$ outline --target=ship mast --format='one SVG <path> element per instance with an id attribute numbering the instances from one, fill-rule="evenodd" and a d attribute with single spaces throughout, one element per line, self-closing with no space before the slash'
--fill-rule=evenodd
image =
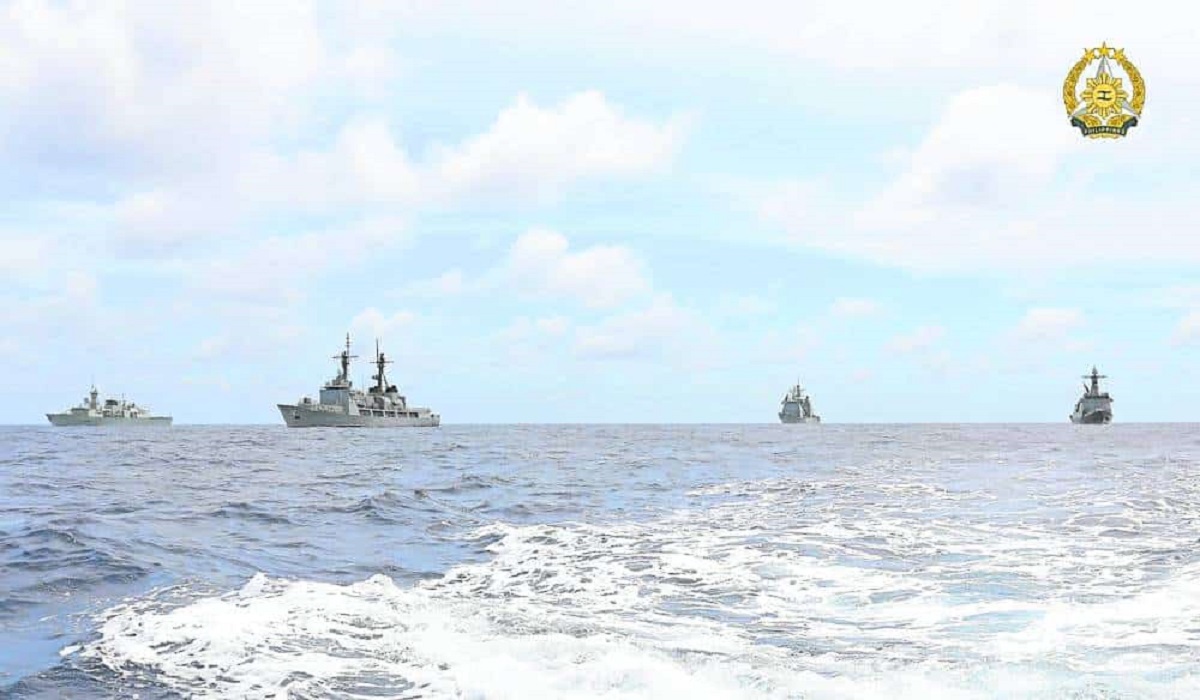
<path id="1" fill-rule="evenodd" d="M 332 356 L 332 359 L 340 359 L 341 372 L 338 377 L 339 381 L 349 384 L 349 363 L 352 358 L 356 359 L 358 356 L 350 354 L 350 336 L 347 332 L 345 348 L 339 355 Z"/>
<path id="2" fill-rule="evenodd" d="M 372 377 L 376 382 L 375 391 L 381 394 L 385 392 L 387 388 L 385 376 L 385 365 L 393 362 L 386 359 L 384 354 L 379 349 L 379 341 L 377 337 L 376 342 L 376 356 L 377 374 Z"/>
<path id="3" fill-rule="evenodd" d="M 1107 378 L 1107 375 L 1100 375 L 1094 365 L 1090 375 L 1083 375 L 1083 379 L 1090 379 L 1091 383 L 1088 391 L 1088 395 L 1093 396 L 1099 396 L 1100 392 L 1099 387 L 1099 379 Z"/>

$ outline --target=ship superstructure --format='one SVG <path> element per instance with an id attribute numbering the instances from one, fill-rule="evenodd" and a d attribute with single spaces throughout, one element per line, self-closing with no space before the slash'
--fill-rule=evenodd
<path id="1" fill-rule="evenodd" d="M 781 400 L 781 408 L 778 415 L 782 423 L 820 423 L 820 417 L 813 412 L 810 398 L 798 381 Z"/>
<path id="2" fill-rule="evenodd" d="M 1090 384 L 1084 383 L 1084 393 L 1077 402 L 1070 417 L 1071 423 L 1096 424 L 1106 424 L 1112 422 L 1112 399 L 1108 392 L 1100 392 L 1099 380 L 1107 377 L 1098 373 L 1094 365 L 1090 375 L 1083 375 L 1083 379 L 1090 379 Z"/>
<path id="3" fill-rule="evenodd" d="M 351 354 L 350 337 L 347 333 L 345 349 L 333 358 L 339 360 L 340 372 L 322 386 L 317 402 L 306 396 L 293 405 L 277 404 L 282 416 L 289 427 L 437 427 L 440 423 L 440 417 L 428 408 L 408 406 L 406 397 L 400 394 L 396 386 L 388 383 L 384 368 L 391 363 L 380 350 L 376 341 L 376 373 L 371 377 L 376 383 L 365 392 L 354 388 L 350 376 L 350 360 L 358 357 Z"/>
<path id="4" fill-rule="evenodd" d="M 99 393 L 94 384 L 79 406 L 73 407 L 62 413 L 47 413 L 46 417 L 52 425 L 61 427 L 72 426 L 143 425 L 168 426 L 172 424 L 172 416 L 156 416 L 146 407 L 124 399 L 107 398 L 102 403 L 99 399 Z"/>

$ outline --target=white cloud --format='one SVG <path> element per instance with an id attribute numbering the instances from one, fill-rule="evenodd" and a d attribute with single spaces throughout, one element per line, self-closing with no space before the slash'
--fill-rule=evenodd
<path id="1" fill-rule="evenodd" d="M 396 339 L 397 344 L 404 341 L 405 332 L 417 318 L 416 314 L 407 310 L 401 310 L 388 315 L 374 307 L 369 307 L 358 313 L 350 322 L 350 327 L 352 335 L 366 336 L 371 338 L 388 339 Z"/>
<path id="2" fill-rule="evenodd" d="M 313 210 L 356 202 L 393 206 L 438 206 L 472 196 L 500 195 L 507 201 L 516 198 L 544 199 L 558 195 L 569 183 L 592 177 L 632 175 L 657 171 L 671 161 L 684 139 L 683 118 L 677 117 L 662 124 L 625 117 L 598 92 L 591 91 L 571 96 L 558 106 L 541 109 L 521 94 L 514 105 L 503 109 L 489 130 L 454 146 L 437 146 L 426 159 L 412 159 L 384 118 L 361 116 L 343 126 L 330 150 L 314 149 L 286 156 L 260 151 L 240 176 L 241 189 L 247 193 L 261 192 L 277 203 L 290 202 Z"/>
<path id="3" fill-rule="evenodd" d="M 389 16 L 412 27 L 462 28 L 468 22 L 475 32 L 512 41 L 515 36 L 527 41 L 558 39 L 593 53 L 641 44 L 655 47 L 640 57 L 639 65 L 689 54 L 696 63 L 696 46 L 715 58 L 735 52 L 742 59 L 759 56 L 779 73 L 792 66 L 807 71 L 833 68 L 838 73 L 854 69 L 856 89 L 865 80 L 911 83 L 932 73 L 953 80 L 1004 71 L 1023 75 L 1052 73 L 1060 79 L 1080 50 L 1119 30 L 1124 45 L 1136 46 L 1145 64 L 1163 68 L 1186 62 L 1172 59 L 1192 51 L 1189 11 L 1162 0 L 1148 0 L 1133 10 L 1120 0 L 1067 0 L 1017 5 L 999 0 L 963 3 L 952 0 L 916 0 L 910 3 L 882 5 L 872 0 L 850 0 L 834 3 L 786 5 L 773 0 L 748 0 L 734 4 L 717 0 L 660 0 L 654 3 L 624 0 L 590 4 L 547 3 L 542 0 L 513 0 L 497 7 L 484 7 L 471 0 L 447 0 L 392 8 Z M 536 25 L 524 20 L 537 15 Z"/>
<path id="4" fill-rule="evenodd" d="M 138 191 L 117 200 L 107 211 L 100 209 L 96 214 L 98 219 L 110 218 L 112 233 L 108 238 L 111 251 L 121 257 L 137 258 L 169 257 L 180 253 L 192 244 L 207 240 L 228 239 L 236 230 L 236 221 L 243 208 L 236 198 L 225 192 L 205 191 L 205 183 L 191 182 L 177 187 Z M 226 200 L 228 204 L 213 206 L 217 200 Z"/>
<path id="5" fill-rule="evenodd" d="M 594 90 L 576 94 L 555 107 L 543 108 L 532 103 L 526 95 L 519 95 L 515 104 L 503 110 L 489 131 L 456 147 L 440 149 L 435 158 L 439 185 L 456 191 L 488 190 L 503 194 L 531 195 L 541 197 L 555 194 L 565 184 L 585 177 L 635 174 L 657 170 L 672 160 L 683 140 L 687 120 L 677 117 L 662 125 L 626 117 L 599 92 Z"/>
<path id="6" fill-rule="evenodd" d="M 221 314 L 220 329 L 200 340 L 191 352 L 193 360 L 203 363 L 235 357 L 240 360 L 259 359 L 277 356 L 280 347 L 295 346 L 305 335 L 306 327 L 281 316 L 277 311 L 266 311 L 249 307 L 239 307 L 235 309 L 224 309 Z"/>
<path id="7" fill-rule="evenodd" d="M 766 187 L 760 195 L 762 219 L 783 225 L 793 244 L 920 272 L 969 272 L 979 274 L 1042 273 L 1072 268 L 1119 265 L 1200 263 L 1200 241 L 1181 230 L 1198 190 L 1186 180 L 1167 187 L 1115 194 L 1104 184 L 1119 181 L 1122 168 L 1130 167 L 1128 157 L 1109 153 L 1125 144 L 1088 141 L 1066 125 L 1059 93 L 1044 89 L 1034 90 L 1014 85 L 997 85 L 966 90 L 950 100 L 925 138 L 909 154 L 903 171 L 881 191 L 856 207 L 839 197 L 785 196 Z M 786 183 L 788 188 L 808 192 L 813 186 Z"/>
<path id="8" fill-rule="evenodd" d="M 1082 147 L 1082 139 L 1061 123 L 1059 95 L 1046 91 L 1035 91 L 1012 85 L 999 85 L 963 91 L 952 99 L 933 128 L 908 159 L 907 171 L 859 214 L 860 223 L 867 229 L 929 225 L 942 217 L 991 211 L 1029 201 L 1051 180 L 1064 156 Z M 1014 125 L 1000 119 L 1014 111 L 1030 113 Z M 980 130 L 999 128 L 1005 136 L 989 137 Z M 957 233 L 971 241 L 969 230 Z"/>
<path id="9" fill-rule="evenodd" d="M 831 314 L 838 317 L 867 317 L 879 314 L 883 308 L 876 300 L 861 298 L 838 298 L 832 304 L 830 310 Z"/>
<path id="10" fill-rule="evenodd" d="M 388 94 L 388 88 L 396 83 L 402 72 L 402 62 L 394 50 L 386 46 L 369 44 L 354 47 L 343 60 L 343 72 L 359 97 L 370 100 L 380 100 Z"/>
<path id="11" fill-rule="evenodd" d="M 238 174 L 238 187 L 244 195 L 265 197 L 275 205 L 294 204 L 304 209 L 317 211 L 348 204 L 383 204 L 391 206 L 410 206 L 421 197 L 420 174 L 404 149 L 395 139 L 389 126 L 383 118 L 361 116 L 343 124 L 329 150 L 312 149 L 289 155 L 279 155 L 270 151 L 261 151 L 248 158 L 247 166 Z"/>
<path id="12" fill-rule="evenodd" d="M 886 346 L 888 350 L 906 354 L 929 349 L 945 335 L 945 330 L 942 326 L 926 325 L 917 328 L 907 334 L 899 334 L 889 340 Z"/>
<path id="13" fill-rule="evenodd" d="M 348 227 L 288 236 L 272 236 L 253 243 L 248 247 L 215 257 L 184 263 L 180 266 L 192 290 L 200 292 L 207 298 L 213 295 L 260 304 L 294 303 L 306 298 L 321 276 L 332 270 L 342 272 L 385 250 L 407 243 L 408 239 L 403 223 L 394 219 L 383 218 L 362 221 Z"/>
<path id="14" fill-rule="evenodd" d="M 462 292 L 464 287 L 462 271 L 458 269 L 453 269 L 444 273 L 432 281 L 430 285 L 430 289 L 433 293 L 444 296 L 457 294 Z"/>
<path id="15" fill-rule="evenodd" d="M 714 348 L 712 329 L 696 314 L 677 305 L 670 294 L 659 294 L 644 308 L 611 316 L 596 324 L 576 328 L 574 344 L 576 354 L 584 358 L 595 359 L 668 358 L 692 363 L 709 361 Z"/>
<path id="16" fill-rule="evenodd" d="M 569 298 L 579 301 L 592 308 L 610 308 L 651 291 L 642 262 L 627 246 L 597 245 L 570 253 L 568 240 L 559 233 L 543 229 L 533 229 L 520 236 L 511 247 L 501 274 L 506 283 L 523 293 L 544 298 Z"/>
<path id="17" fill-rule="evenodd" d="M 555 316 L 535 318 L 520 316 L 492 336 L 487 343 L 487 360 L 494 365 L 510 370 L 520 367 L 543 373 L 556 353 L 566 347 L 573 322 L 564 316 Z"/>
<path id="18" fill-rule="evenodd" d="M 294 119 L 297 98 L 321 80 L 337 79 L 328 48 L 322 38 L 314 3 L 300 1 L 282 11 L 271 3 L 239 5 L 204 0 L 173 9 L 152 1 L 112 4 L 56 3 L 31 0 L 5 5 L 0 30 L 0 95 L 6 106 L 0 123 L 11 137 L 5 145 L 30 153 L 52 147 L 55 154 L 98 155 L 113 163 L 141 157 L 160 165 L 212 160 L 235 152 L 238 146 Z"/>
<path id="19" fill-rule="evenodd" d="M 1027 341 L 1062 341 L 1072 332 L 1081 328 L 1084 324 L 1084 316 L 1078 309 L 1064 308 L 1035 308 L 1029 310 L 1019 321 L 1015 330 L 1015 336 L 1018 340 Z"/>

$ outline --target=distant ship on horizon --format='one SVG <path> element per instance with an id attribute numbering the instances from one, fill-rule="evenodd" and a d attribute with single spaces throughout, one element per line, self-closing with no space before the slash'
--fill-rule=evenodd
<path id="1" fill-rule="evenodd" d="M 388 384 L 385 374 L 385 366 L 391 363 L 380 350 L 376 340 L 376 373 L 372 377 L 376 383 L 365 392 L 354 388 L 349 376 L 350 359 L 358 357 L 350 354 L 350 337 L 347 333 L 345 349 L 333 358 L 340 361 L 340 372 L 321 388 L 318 401 L 314 402 L 310 397 L 304 396 L 295 404 L 276 404 L 288 427 L 438 427 L 441 417 L 425 407 L 409 407 L 405 396 L 400 395 L 396 386 Z"/>
<path id="2" fill-rule="evenodd" d="M 798 381 L 781 400 L 781 408 L 778 414 L 780 421 L 785 424 L 804 423 L 821 423 L 820 417 L 813 412 L 810 398 Z"/>
<path id="3" fill-rule="evenodd" d="M 1101 392 L 1099 386 L 1099 380 L 1108 376 L 1099 374 L 1094 365 L 1090 375 L 1083 375 L 1082 379 L 1090 379 L 1090 386 L 1085 382 L 1084 387 L 1084 393 L 1077 402 L 1070 417 L 1071 423 L 1084 424 L 1106 424 L 1111 422 L 1113 414 L 1111 405 L 1113 400 L 1107 392 Z"/>
<path id="4" fill-rule="evenodd" d="M 107 398 L 101 404 L 98 391 L 93 384 L 90 391 L 79 406 L 73 407 L 62 413 L 47 413 L 46 417 L 52 425 L 59 427 L 84 426 L 138 425 L 170 426 L 173 420 L 171 416 L 153 416 L 150 409 L 123 398 L 119 399 Z"/>

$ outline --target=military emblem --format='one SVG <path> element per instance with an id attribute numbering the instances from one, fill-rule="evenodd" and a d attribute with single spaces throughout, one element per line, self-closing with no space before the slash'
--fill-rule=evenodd
<path id="1" fill-rule="evenodd" d="M 1104 42 L 1100 48 L 1087 49 L 1068 74 L 1063 86 L 1063 99 L 1071 125 L 1080 129 L 1083 136 L 1090 138 L 1117 138 L 1126 136 L 1129 129 L 1138 124 L 1145 99 L 1145 86 L 1140 73 L 1125 55 L 1123 49 L 1113 49 Z M 1084 73 L 1092 63 L 1098 63 L 1094 77 L 1084 77 Z"/>

